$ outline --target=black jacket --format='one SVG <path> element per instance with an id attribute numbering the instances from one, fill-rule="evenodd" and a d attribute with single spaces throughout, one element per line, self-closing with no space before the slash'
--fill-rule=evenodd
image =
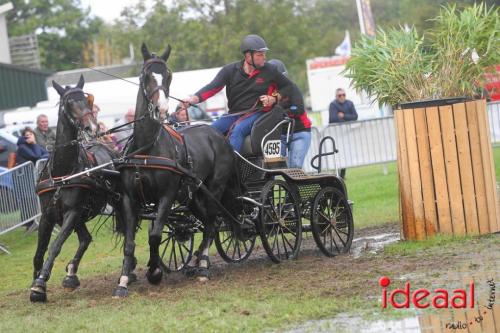
<path id="1" fill-rule="evenodd" d="M 304 106 L 303 96 L 300 90 L 296 84 L 293 85 L 292 93 L 290 97 L 284 97 L 280 104 L 284 109 L 288 111 L 288 115 L 295 120 L 294 132 L 311 131 L 311 122 L 306 113 Z M 285 134 L 287 129 L 285 125 L 283 132 Z"/>
<path id="2" fill-rule="evenodd" d="M 347 100 L 343 103 L 339 103 L 336 99 L 330 103 L 329 110 L 329 123 L 336 123 L 340 122 L 353 121 L 358 119 L 358 115 L 355 108 L 351 100 Z M 344 118 L 339 118 L 338 115 L 339 111 L 344 113 Z"/>
<path id="3" fill-rule="evenodd" d="M 281 95 L 290 96 L 292 92 L 293 83 L 281 73 L 277 71 L 275 67 L 267 63 L 261 68 L 254 70 L 250 76 L 243 69 L 243 61 L 239 61 L 224 66 L 210 83 L 201 89 L 195 94 L 201 102 L 209 98 L 217 93 L 226 86 L 226 94 L 228 101 L 229 113 L 235 113 L 245 111 L 251 111 L 255 105 L 261 105 L 259 99 L 260 95 L 267 95 L 271 86 L 274 85 Z"/>

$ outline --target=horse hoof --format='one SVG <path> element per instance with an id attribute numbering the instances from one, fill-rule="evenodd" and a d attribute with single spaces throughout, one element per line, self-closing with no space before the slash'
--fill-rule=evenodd
<path id="1" fill-rule="evenodd" d="M 123 298 L 128 296 L 128 288 L 120 286 L 119 286 L 113 291 L 112 298 L 118 299 L 119 298 Z"/>
<path id="2" fill-rule="evenodd" d="M 191 266 L 185 266 L 182 270 L 183 273 L 186 277 L 191 278 L 196 277 L 197 267 Z"/>
<path id="3" fill-rule="evenodd" d="M 158 268 L 157 268 L 152 272 L 149 270 L 147 271 L 146 276 L 150 284 L 156 285 L 160 283 L 162 279 L 163 272 Z"/>
<path id="4" fill-rule="evenodd" d="M 62 282 L 62 286 L 69 291 L 73 291 L 74 290 L 80 286 L 80 282 L 77 276 L 75 275 L 71 275 L 73 276 L 66 276 Z"/>
<path id="5" fill-rule="evenodd" d="M 208 277 L 202 276 L 198 276 L 197 279 L 198 282 L 205 283 L 209 281 L 210 279 Z"/>
<path id="6" fill-rule="evenodd" d="M 130 284 L 138 281 L 137 275 L 134 273 L 130 273 L 128 276 L 128 284 Z"/>
<path id="7" fill-rule="evenodd" d="M 43 303 L 47 302 L 47 296 L 45 292 L 40 292 L 34 291 L 32 290 L 30 294 L 30 301 L 34 303 Z"/>
<path id="8" fill-rule="evenodd" d="M 208 282 L 210 279 L 210 272 L 207 268 L 199 267 L 196 272 L 196 277 L 197 281 L 202 282 Z"/>

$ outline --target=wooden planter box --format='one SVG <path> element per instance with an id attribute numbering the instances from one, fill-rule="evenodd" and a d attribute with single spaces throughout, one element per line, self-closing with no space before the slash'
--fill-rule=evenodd
<path id="1" fill-rule="evenodd" d="M 472 101 L 447 104 L 445 100 L 441 105 L 432 106 L 418 103 L 408 104 L 395 111 L 395 120 L 398 145 L 398 161 L 400 208 L 403 237 L 408 240 L 421 240 L 437 234 L 462 235 L 472 235 L 490 233 L 500 231 L 500 212 L 489 128 L 485 100 Z"/>

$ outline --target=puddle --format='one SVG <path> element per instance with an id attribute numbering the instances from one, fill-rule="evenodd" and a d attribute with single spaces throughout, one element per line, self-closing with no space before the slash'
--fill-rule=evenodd
<path id="1" fill-rule="evenodd" d="M 356 238 L 353 240 L 351 248 L 351 254 L 356 258 L 360 257 L 364 252 L 372 253 L 376 253 L 383 249 L 383 247 L 389 244 L 394 243 L 400 240 L 400 233 L 385 233 L 381 234 Z"/>
<path id="2" fill-rule="evenodd" d="M 339 315 L 332 319 L 314 321 L 310 321 L 293 329 L 286 331 L 288 333 L 323 332 L 344 332 L 379 333 L 388 332 L 421 333 L 433 333 L 462 332 L 466 333 L 479 332 L 491 333 L 500 332 L 500 305 L 496 303 L 492 310 L 482 306 L 478 308 L 467 311 L 461 310 L 441 309 L 437 310 L 435 314 L 425 314 L 397 320 L 384 320 L 366 321 L 359 317 L 344 315 Z"/>

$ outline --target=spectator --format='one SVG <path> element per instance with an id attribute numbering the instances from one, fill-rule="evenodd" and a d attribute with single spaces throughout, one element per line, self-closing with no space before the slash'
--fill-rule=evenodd
<path id="1" fill-rule="evenodd" d="M 48 153 L 44 148 L 36 143 L 36 139 L 34 131 L 31 128 L 27 127 L 22 131 L 22 136 L 18 139 L 17 146 L 18 146 L 16 156 L 17 165 L 30 161 L 34 163 L 41 158 L 48 158 Z M 25 222 L 24 226 L 28 229 L 33 225 L 33 219 L 30 219 L 34 216 L 35 210 L 33 209 L 38 201 L 34 191 L 26 191 L 26 181 L 22 179 L 20 175 L 14 175 L 13 182 L 15 192 L 18 196 L 18 200 L 24 204 L 20 205 L 21 218 L 21 222 Z"/>
<path id="2" fill-rule="evenodd" d="M 354 121 L 358 119 L 358 115 L 354 106 L 353 102 L 347 99 L 346 98 L 346 92 L 341 88 L 336 89 L 336 96 L 335 100 L 330 103 L 329 110 L 329 123 L 336 123 L 350 121 Z"/>
<path id="3" fill-rule="evenodd" d="M 178 126 L 182 126 L 189 125 L 189 116 L 186 107 L 183 105 L 178 105 L 175 112 L 169 116 L 169 122 L 174 125 Z"/>
<path id="4" fill-rule="evenodd" d="M 337 123 L 350 121 L 354 121 L 358 119 L 358 115 L 352 101 L 346 99 L 346 94 L 343 88 L 337 88 L 336 91 L 336 96 L 335 100 L 330 103 L 329 110 L 329 123 Z M 346 169 L 340 169 L 340 175 L 344 180 L 346 172 Z"/>
<path id="5" fill-rule="evenodd" d="M 99 136 L 99 141 L 100 141 L 105 144 L 109 147 L 114 150 L 118 150 L 117 147 L 117 141 L 114 135 L 112 134 L 107 134 L 100 137 Z M 102 122 L 98 122 L 98 131 L 99 133 L 103 133 L 107 131 L 106 125 Z"/>
<path id="6" fill-rule="evenodd" d="M 134 123 L 133 122 L 135 118 L 135 108 L 129 108 L 123 120 L 117 123 L 116 126 L 127 124 L 127 125 L 117 130 L 116 134 L 115 132 L 115 137 L 117 141 L 117 148 L 121 151 L 124 147 L 126 143 L 128 138 L 133 134 Z"/>
<path id="7" fill-rule="evenodd" d="M 16 158 L 17 164 L 21 164 L 27 161 L 30 161 L 34 163 L 39 159 L 44 158 L 48 158 L 48 154 L 47 150 L 36 142 L 35 132 L 31 128 L 27 127 L 22 131 L 22 136 L 18 140 L 17 144 L 18 148 L 17 149 Z"/>
<path id="8" fill-rule="evenodd" d="M 33 132 L 36 138 L 36 142 L 46 150 L 48 151 L 52 149 L 48 146 L 54 146 L 56 138 L 56 134 L 49 126 L 48 117 L 44 114 L 40 114 L 37 118 L 37 126 Z"/>
<path id="9" fill-rule="evenodd" d="M 96 119 L 97 121 L 98 115 L 99 111 L 100 113 L 100 108 L 97 104 L 93 104 L 92 107 L 92 112 L 94 119 Z"/>

